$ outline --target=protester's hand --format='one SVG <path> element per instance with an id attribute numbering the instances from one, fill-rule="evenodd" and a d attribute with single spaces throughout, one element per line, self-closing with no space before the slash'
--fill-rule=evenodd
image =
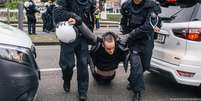
<path id="1" fill-rule="evenodd" d="M 69 18 L 68 21 L 69 24 L 72 25 L 76 24 L 76 20 L 73 18 Z"/>
<path id="2" fill-rule="evenodd" d="M 154 32 L 158 33 L 159 31 L 160 33 L 160 28 L 156 26 L 155 28 L 154 26 Z"/>

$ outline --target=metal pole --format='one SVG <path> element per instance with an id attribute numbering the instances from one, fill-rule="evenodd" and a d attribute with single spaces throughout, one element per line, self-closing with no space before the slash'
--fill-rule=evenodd
<path id="1" fill-rule="evenodd" d="M 23 19 L 24 15 L 23 10 L 24 9 L 23 4 L 23 0 L 20 0 L 18 4 L 18 28 L 22 30 L 23 30 Z"/>
<path id="2" fill-rule="evenodd" d="M 8 13 L 7 19 L 7 23 L 10 24 L 10 11 L 9 10 L 10 0 L 7 0 L 7 15 Z"/>

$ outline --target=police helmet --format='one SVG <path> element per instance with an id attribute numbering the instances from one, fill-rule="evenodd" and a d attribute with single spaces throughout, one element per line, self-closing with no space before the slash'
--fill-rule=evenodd
<path id="1" fill-rule="evenodd" d="M 31 6 L 30 5 L 30 2 L 26 1 L 25 3 L 24 1 L 24 6 L 27 7 Z"/>
<path id="2" fill-rule="evenodd" d="M 49 2 L 45 2 L 44 5 L 45 6 L 47 7 L 51 5 L 50 4 Z"/>
<path id="3" fill-rule="evenodd" d="M 67 43 L 67 44 L 70 43 L 74 42 L 77 38 L 77 34 L 74 28 L 73 29 L 73 25 L 69 25 L 68 22 L 64 21 L 66 22 L 59 22 L 61 23 L 57 24 L 56 31 L 56 35 L 58 39 L 62 42 Z"/>

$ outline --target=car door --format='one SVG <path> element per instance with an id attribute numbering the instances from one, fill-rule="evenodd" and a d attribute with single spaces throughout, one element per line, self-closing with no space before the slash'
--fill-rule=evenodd
<path id="1" fill-rule="evenodd" d="M 190 19 L 194 9 L 194 7 L 186 8 L 173 7 L 170 7 L 166 8 L 162 8 L 162 12 L 161 16 L 169 16 L 165 18 L 170 18 L 163 21 L 161 30 L 158 34 L 158 38 L 155 41 L 155 45 L 152 58 L 165 62 L 175 65 L 179 65 L 181 61 L 181 59 L 185 54 L 186 50 L 186 46 L 187 42 L 186 39 L 181 38 L 181 36 L 176 33 L 182 31 L 182 29 L 188 28 Z M 167 20 L 169 21 L 164 21 Z"/>
<path id="2" fill-rule="evenodd" d="M 184 60 L 185 64 L 197 66 L 201 67 L 201 61 L 200 56 L 201 58 L 201 51 L 200 53 L 201 49 L 201 5 L 199 2 L 196 6 L 196 8 L 195 12 L 192 17 L 191 22 L 189 24 L 189 29 L 191 33 L 192 34 L 190 35 L 195 37 L 192 39 L 187 40 L 186 59 L 187 60 L 189 61 L 185 61 Z"/>

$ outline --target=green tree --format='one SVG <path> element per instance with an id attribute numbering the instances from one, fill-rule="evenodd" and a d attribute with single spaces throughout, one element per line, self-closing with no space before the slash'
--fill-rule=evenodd
<path id="1" fill-rule="evenodd" d="M 6 3 L 6 7 L 10 9 L 17 9 L 18 5 L 18 1 L 20 0 L 10 0 Z"/>

